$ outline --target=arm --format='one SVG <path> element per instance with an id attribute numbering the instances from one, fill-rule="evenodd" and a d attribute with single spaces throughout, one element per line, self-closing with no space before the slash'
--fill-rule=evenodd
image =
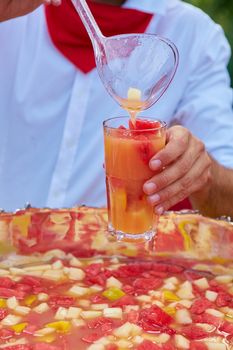
<path id="1" fill-rule="evenodd" d="M 186 87 L 176 113 L 175 118 L 180 126 L 173 126 L 168 130 L 167 143 L 164 149 L 154 156 L 149 165 L 157 174 L 144 185 L 144 190 L 156 211 L 160 214 L 185 198 L 189 197 L 194 208 L 199 209 L 203 214 L 213 216 L 228 215 L 233 216 L 233 207 L 231 199 L 233 195 L 233 127 L 232 92 L 229 86 L 229 77 L 226 69 L 230 53 L 229 47 L 219 27 L 208 22 L 204 32 L 208 37 L 202 35 L 204 44 L 199 43 L 200 52 L 195 63 L 191 68 Z"/>
<path id="2" fill-rule="evenodd" d="M 214 217 L 218 217 L 222 215 L 228 215 L 233 217 L 233 170 L 222 166 L 212 158 L 211 171 L 211 180 L 206 187 L 205 191 L 202 190 L 192 194 L 190 198 L 192 203 L 193 207 L 199 209 L 204 215 Z"/>
<path id="3" fill-rule="evenodd" d="M 61 1 L 59 0 L 1 0 L 0 3 L 0 22 L 1 22 L 20 16 L 22 16 L 34 10 L 39 6 L 43 4 L 50 4 L 59 5 Z"/>

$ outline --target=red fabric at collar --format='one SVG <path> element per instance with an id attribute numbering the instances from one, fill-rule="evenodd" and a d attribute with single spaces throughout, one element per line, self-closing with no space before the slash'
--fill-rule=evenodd
<path id="1" fill-rule="evenodd" d="M 62 5 L 57 7 L 51 6 L 46 6 L 46 17 L 49 33 L 54 44 L 59 51 L 79 69 L 86 73 L 93 69 L 95 66 L 94 56 L 91 42 L 83 25 L 70 0 L 63 0 Z M 105 36 L 111 36 L 119 34 L 134 33 L 144 33 L 153 15 L 148 13 L 141 12 L 137 10 L 123 8 L 119 6 L 115 6 L 96 3 L 91 1 L 87 1 L 90 8 L 96 20 Z"/>

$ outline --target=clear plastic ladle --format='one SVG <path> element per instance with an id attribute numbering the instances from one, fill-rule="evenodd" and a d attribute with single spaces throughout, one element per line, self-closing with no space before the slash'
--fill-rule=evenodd
<path id="1" fill-rule="evenodd" d="M 153 34 L 126 34 L 107 37 L 103 35 L 94 18 L 85 0 L 71 0 L 83 23 L 91 39 L 94 51 L 97 69 L 101 79 L 107 91 L 124 109 L 141 111 L 148 108 L 154 104 L 161 97 L 168 87 L 174 76 L 178 65 L 179 57 L 178 51 L 176 47 L 171 41 Z M 128 94 L 130 88 L 140 91 L 140 103 L 133 101 L 129 101 Z"/>

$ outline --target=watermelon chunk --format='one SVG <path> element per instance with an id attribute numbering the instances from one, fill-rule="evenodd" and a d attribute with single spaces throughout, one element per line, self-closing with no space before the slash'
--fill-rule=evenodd
<path id="1" fill-rule="evenodd" d="M 161 347 L 148 340 L 144 340 L 136 349 L 137 350 L 161 350 Z"/>
<path id="2" fill-rule="evenodd" d="M 209 301 L 209 300 L 204 297 L 199 299 L 198 299 L 194 301 L 193 305 L 191 306 L 190 311 L 194 314 L 198 315 L 204 313 L 206 309 L 211 308 L 213 307 L 213 303 Z"/>
<path id="3" fill-rule="evenodd" d="M 156 121 L 144 119 L 136 118 L 135 124 L 132 123 L 131 118 L 129 121 L 129 129 L 132 130 L 147 130 L 154 129 L 158 129 L 163 125 L 158 121 Z"/>
<path id="4" fill-rule="evenodd" d="M 208 333 L 202 329 L 203 328 L 197 326 L 193 324 L 186 326 L 182 328 L 181 332 L 183 335 L 191 340 L 198 340 L 203 338 L 208 337 Z"/>
<path id="5" fill-rule="evenodd" d="M 190 346 L 190 350 L 208 350 L 207 346 L 202 342 L 199 342 L 191 341 Z"/>

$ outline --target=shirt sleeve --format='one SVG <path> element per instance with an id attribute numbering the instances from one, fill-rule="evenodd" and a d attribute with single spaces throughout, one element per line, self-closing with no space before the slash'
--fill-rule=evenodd
<path id="1" fill-rule="evenodd" d="M 230 86 L 230 80 L 227 68 L 231 52 L 229 45 L 220 26 L 214 23 L 209 19 L 203 31 L 198 34 L 200 42 L 198 47 L 199 51 L 197 58 L 190 71 L 185 90 L 176 112 L 175 118 L 180 124 L 189 129 L 199 138 L 204 142 L 209 153 L 221 164 L 229 168 L 233 168 L 233 121 L 232 98 L 232 90 Z"/>

